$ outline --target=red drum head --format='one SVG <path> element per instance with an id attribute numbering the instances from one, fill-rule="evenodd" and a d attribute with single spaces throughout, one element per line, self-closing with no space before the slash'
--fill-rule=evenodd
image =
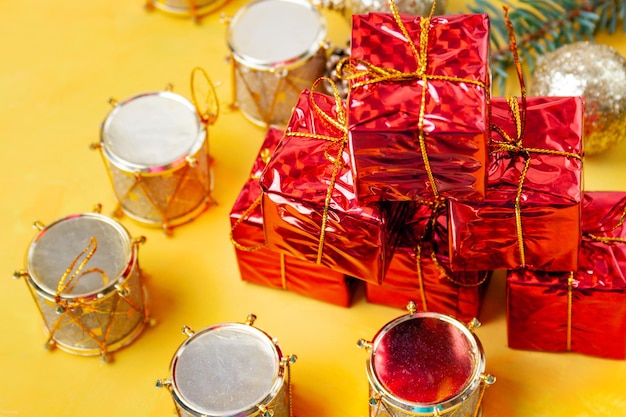
<path id="1" fill-rule="evenodd" d="M 476 342 L 466 328 L 451 321 L 441 319 L 436 315 L 408 316 L 394 325 L 383 328 L 375 339 L 371 356 L 371 364 L 374 374 L 384 389 L 397 398 L 411 403 L 428 404 L 437 404 L 450 400 L 461 392 L 472 382 L 476 375 L 478 355 Z"/>

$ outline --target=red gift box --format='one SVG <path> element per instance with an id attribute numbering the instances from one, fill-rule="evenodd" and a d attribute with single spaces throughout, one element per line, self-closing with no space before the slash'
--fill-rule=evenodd
<path id="1" fill-rule="evenodd" d="M 580 265 L 576 272 L 551 272 L 522 270 L 510 271 L 507 276 L 507 315 L 508 343 L 511 348 L 555 352 L 571 351 L 595 356 L 618 359 L 624 359 L 626 354 L 626 229 L 623 224 L 626 207 L 626 192 L 589 192 L 584 194 L 582 206 L 583 222 L 583 237 L 580 249 Z"/>
<path id="2" fill-rule="evenodd" d="M 513 269 L 523 267 L 533 270 L 556 271 L 569 271 L 577 268 L 580 233 L 580 208 L 582 180 L 582 155 L 583 104 L 580 97 L 529 97 L 526 102 L 525 121 L 526 130 L 522 133 L 517 131 L 516 119 L 521 120 L 521 113 L 516 108 L 517 99 L 493 98 L 492 103 L 492 134 L 487 191 L 485 200 L 481 202 L 449 201 L 449 220 L 451 267 L 455 270 Z"/>
<path id="3" fill-rule="evenodd" d="M 393 14 L 369 13 L 352 17 L 351 59 L 337 68 L 340 76 L 349 78 L 348 114 L 349 140 L 358 199 L 363 204 L 379 201 L 424 201 L 438 196 L 482 201 L 485 190 L 488 132 L 488 111 L 490 91 L 489 52 L 489 20 L 486 14 L 426 17 L 403 15 L 396 19 Z"/>
<path id="4" fill-rule="evenodd" d="M 355 280 L 345 276 L 344 274 L 316 264 L 279 253 L 266 248 L 262 213 L 260 203 L 261 189 L 259 185 L 259 177 L 267 162 L 283 135 L 283 131 L 274 127 L 270 127 L 260 151 L 253 165 L 250 176 L 237 198 L 230 212 L 230 221 L 233 228 L 231 236 L 234 244 L 241 280 L 268 287 L 281 289 L 340 306 L 349 306 L 355 287 Z"/>
<path id="5" fill-rule="evenodd" d="M 453 316 L 461 321 L 469 322 L 478 316 L 490 277 L 490 271 L 451 272 L 449 268 L 447 233 L 447 211 L 444 205 L 440 208 L 420 204 L 411 220 L 407 222 L 406 228 L 407 234 L 403 236 L 393 257 L 389 268 L 381 285 L 366 284 L 366 299 L 370 302 L 400 308 L 404 308 L 409 300 L 413 300 L 419 311 L 433 311 Z"/>
<path id="6" fill-rule="evenodd" d="M 381 283 L 396 245 L 396 225 L 401 216 L 400 210 L 390 209 L 383 205 L 365 207 L 358 204 L 355 195 L 345 128 L 345 104 L 336 97 L 306 90 L 301 95 L 292 113 L 285 135 L 262 174 L 260 182 L 263 191 L 262 206 L 267 244 L 270 249 L 329 267 L 335 271 L 366 281 Z"/>

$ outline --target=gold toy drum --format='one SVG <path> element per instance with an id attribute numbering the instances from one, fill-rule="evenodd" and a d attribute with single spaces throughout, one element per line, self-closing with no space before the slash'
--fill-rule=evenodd
<path id="1" fill-rule="evenodd" d="M 164 227 L 166 231 L 192 220 L 204 211 L 211 202 L 212 176 L 206 123 L 200 117 L 193 103 L 180 95 L 167 90 L 136 95 L 121 102 L 114 102 L 114 107 L 101 125 L 100 143 L 93 146 L 100 149 L 119 204 L 118 214 L 122 213 L 145 225 Z"/>
<path id="2" fill-rule="evenodd" d="M 182 331 L 190 337 L 177 349 L 170 366 L 170 379 L 157 381 L 157 387 L 167 387 L 173 398 L 179 416 L 190 417 L 231 417 L 235 416 L 288 417 L 292 415 L 291 404 L 290 365 L 296 361 L 295 355 L 284 356 L 275 339 L 265 332 L 253 326 L 256 316 L 250 315 L 245 323 L 226 323 L 214 325 L 197 332 L 185 327 Z"/>
<path id="3" fill-rule="evenodd" d="M 198 22 L 203 17 L 225 4 L 227 0 L 147 0 L 146 7 L 149 10 L 158 9 L 170 14 L 182 17 L 191 17 Z"/>
<path id="4" fill-rule="evenodd" d="M 35 226 L 40 230 L 28 248 L 26 260 L 27 269 L 16 272 L 15 277 L 23 277 L 42 315 L 48 339 L 45 347 L 52 348 L 57 347 L 71 353 L 87 356 L 101 355 L 104 360 L 110 360 L 110 353 L 131 343 L 142 331 L 148 321 L 147 293 L 143 285 L 141 273 L 138 263 L 138 246 L 145 238 L 132 240 L 126 229 L 116 221 L 98 213 L 82 213 L 62 218 L 47 226 L 36 222 Z"/>
<path id="5" fill-rule="evenodd" d="M 380 329 L 372 342 L 359 341 L 359 346 L 368 348 L 367 373 L 370 386 L 370 417 L 438 416 L 463 417 L 480 415 L 482 397 L 487 386 L 495 382 L 495 377 L 485 374 L 485 358 L 482 346 L 472 330 L 480 324 L 475 320 L 467 326 L 450 316 L 432 312 L 415 312 L 415 305 L 410 302 L 408 314 L 391 321 Z"/>
<path id="6" fill-rule="evenodd" d="M 233 68 L 233 92 L 235 104 L 248 119 L 261 126 L 276 125 L 286 125 L 301 91 L 310 87 L 315 80 L 325 73 L 327 43 L 326 42 L 327 26 L 324 16 L 307 0 L 256 0 L 240 8 L 229 22 L 227 37 Z"/>

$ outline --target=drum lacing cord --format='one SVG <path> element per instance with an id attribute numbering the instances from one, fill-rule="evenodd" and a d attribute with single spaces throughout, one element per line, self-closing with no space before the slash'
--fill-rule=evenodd
<path id="1" fill-rule="evenodd" d="M 93 272 L 100 274 L 105 286 L 108 282 L 108 278 L 103 270 L 95 267 L 83 270 L 88 261 L 92 258 L 97 249 L 97 239 L 91 236 L 87 245 L 73 260 L 58 281 L 54 299 L 57 306 L 57 311 L 60 315 L 58 319 L 49 330 L 49 336 L 45 346 L 52 346 L 55 333 L 62 327 L 65 316 L 69 316 L 70 322 L 76 325 L 94 341 L 99 347 L 103 357 L 108 356 L 106 342 L 99 340 L 98 336 L 81 322 L 79 317 L 74 316 L 74 312 L 78 310 L 79 314 L 87 314 L 93 312 L 97 312 L 96 306 L 91 306 L 88 298 L 80 298 L 70 301 L 62 298 L 62 295 L 70 293 L 74 289 L 81 277 Z M 110 319 L 104 334 L 102 339 L 106 340 L 110 327 Z"/>
<path id="2" fill-rule="evenodd" d="M 98 245 L 96 237 L 91 236 L 87 245 L 73 260 L 58 281 L 54 299 L 57 306 L 58 319 L 49 330 L 49 335 L 45 345 L 51 348 L 54 344 L 54 334 L 62 327 L 65 316 L 69 317 L 70 322 L 78 327 L 98 345 L 103 361 L 109 361 L 109 355 L 107 343 L 113 322 L 112 318 L 116 312 L 122 298 L 132 309 L 142 314 L 145 323 L 147 319 L 147 309 L 143 309 L 136 305 L 128 296 L 128 289 L 121 286 L 116 286 L 119 297 L 114 299 L 114 304 L 108 312 L 108 319 L 101 340 L 93 330 L 84 325 L 76 313 L 81 315 L 93 313 L 102 314 L 107 312 L 99 310 L 93 302 L 95 297 L 79 297 L 74 300 L 66 300 L 62 296 L 70 293 L 76 286 L 81 278 L 90 273 L 97 273 L 102 277 L 103 285 L 107 284 L 109 280 L 105 272 L 100 268 L 95 267 L 84 269 L 86 265 L 96 252 Z M 141 238 L 134 241 L 134 245 L 145 242 L 145 238 Z M 141 300 L 146 301 L 143 294 Z"/>

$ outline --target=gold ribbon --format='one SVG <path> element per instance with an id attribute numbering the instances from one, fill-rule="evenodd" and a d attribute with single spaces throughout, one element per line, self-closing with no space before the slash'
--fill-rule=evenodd
<path id="1" fill-rule="evenodd" d="M 259 206 L 262 200 L 262 196 L 260 195 L 255 200 L 234 223 L 231 228 L 229 236 L 231 243 L 239 250 L 250 252 L 261 249 L 266 246 L 265 242 L 252 247 L 245 246 L 237 242 L 234 237 L 234 231 L 254 210 L 258 206 Z M 271 157 L 271 152 L 269 148 L 265 148 L 260 151 L 259 156 L 262 161 L 266 166 Z M 260 174 L 252 173 L 251 172 L 250 179 L 256 180 L 260 180 Z"/>
<path id="2" fill-rule="evenodd" d="M 518 101 L 517 97 L 507 97 L 510 112 L 514 120 L 516 129 L 516 134 L 515 138 L 511 138 L 502 128 L 494 124 L 490 127 L 497 132 L 504 140 L 500 141 L 492 139 L 490 142 L 490 153 L 508 152 L 522 156 L 525 159 L 524 166 L 520 174 L 515 199 L 515 216 L 517 241 L 520 258 L 521 268 L 526 266 L 525 248 L 523 237 L 522 219 L 521 210 L 521 198 L 524 184 L 530 164 L 532 154 L 556 155 L 576 159 L 582 161 L 582 156 L 576 153 L 546 149 L 534 148 L 527 148 L 523 146 L 523 138 L 525 133 L 526 115 L 526 89 L 523 77 L 520 60 L 519 60 L 513 27 L 508 14 L 508 8 L 505 4 L 504 8 L 509 37 L 510 37 L 510 47 L 513 57 L 521 89 L 521 107 Z"/>
<path id="3" fill-rule="evenodd" d="M 287 281 L 286 274 L 285 255 L 281 251 L 280 256 L 280 269 L 281 285 L 283 290 L 287 290 Z"/>
<path id="4" fill-rule="evenodd" d="M 284 136 L 295 137 L 301 137 L 326 141 L 330 142 L 328 146 L 325 150 L 325 156 L 333 165 L 333 169 L 325 197 L 317 252 L 316 263 L 321 264 L 326 232 L 326 228 L 328 221 L 328 214 L 332 195 L 340 168 L 344 166 L 342 160 L 342 156 L 348 142 L 348 131 L 346 121 L 346 114 L 340 96 L 339 92 L 335 84 L 331 79 L 324 77 L 320 77 L 314 82 L 309 91 L 309 95 L 310 103 L 316 115 L 320 116 L 323 120 L 341 132 L 340 137 L 334 137 L 325 135 L 303 132 L 286 132 Z M 314 90 L 322 81 L 326 81 L 331 85 L 335 102 L 335 108 L 337 115 L 337 119 L 326 113 L 318 106 L 314 99 Z M 331 155 L 330 150 L 333 145 L 338 145 L 337 152 Z"/>
<path id="5" fill-rule="evenodd" d="M 572 311 L 573 295 L 574 277 L 574 273 L 575 272 L 571 271 L 568 277 L 567 286 L 567 332 L 566 347 L 567 351 L 571 351 L 571 342 L 572 320 Z"/>
<path id="6" fill-rule="evenodd" d="M 424 163 L 424 168 L 427 174 L 434 196 L 439 198 L 439 192 L 430 163 L 425 141 L 424 125 L 426 105 L 426 94 L 429 80 L 439 80 L 477 85 L 487 91 L 487 84 L 481 81 L 450 76 L 426 74 L 428 70 L 427 59 L 430 24 L 435 8 L 435 2 L 431 10 L 429 16 L 420 18 L 420 35 L 419 52 L 401 19 L 397 6 L 393 0 L 389 0 L 389 4 L 395 22 L 405 38 L 408 44 L 416 63 L 416 71 L 406 72 L 399 71 L 394 68 L 383 68 L 366 61 L 349 57 L 341 60 L 336 66 L 336 70 L 338 78 L 349 81 L 351 89 L 388 81 L 422 81 L 423 85 L 421 99 L 417 129 L 419 133 L 418 137 L 420 149 Z M 365 67 L 364 71 L 358 67 Z"/>
<path id="7" fill-rule="evenodd" d="M 219 101 L 218 101 L 214 86 L 205 70 L 200 67 L 195 67 L 192 71 L 190 80 L 192 101 L 197 113 L 201 120 L 206 126 L 214 124 L 218 117 L 219 113 Z M 198 100 L 199 91 L 205 89 L 208 91 L 204 96 L 202 104 Z M 197 74 L 201 74 L 204 80 L 205 87 L 201 89 L 200 81 L 197 80 Z"/>

